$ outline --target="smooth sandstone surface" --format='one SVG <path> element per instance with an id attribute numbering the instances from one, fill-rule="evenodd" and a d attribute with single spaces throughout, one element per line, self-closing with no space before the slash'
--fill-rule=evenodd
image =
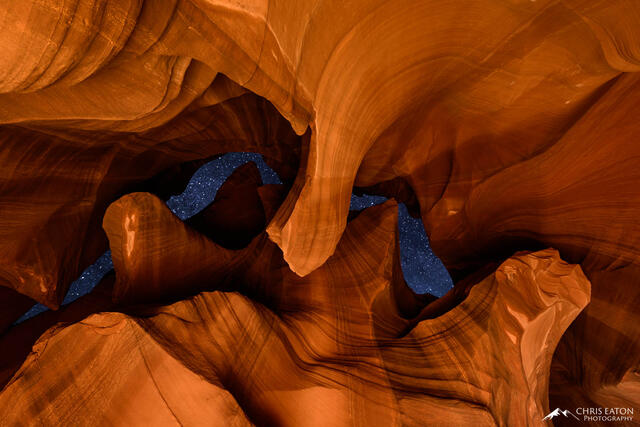
<path id="1" fill-rule="evenodd" d="M 339 422 L 425 424 L 418 414 L 430 413 L 432 423 L 474 422 L 519 425 L 537 422 L 548 408 L 616 404 L 640 407 L 637 389 L 640 355 L 640 144 L 640 6 L 635 0 L 482 0 L 302 1 L 280 0 L 25 0 L 0 4 L 0 328 L 17 337 L 11 324 L 35 301 L 57 309 L 73 279 L 108 248 L 113 250 L 117 273 L 111 296 L 121 306 L 70 326 L 57 325 L 38 341 L 58 343 L 36 370 L 33 354 L 0 397 L 13 414 L 51 423 L 69 421 L 62 413 L 92 392 L 102 393 L 87 367 L 99 362 L 104 376 L 113 379 L 120 353 L 133 358 L 119 378 L 145 381 L 137 400 L 122 398 L 123 384 L 107 384 L 114 408 L 101 410 L 99 400 L 73 409 L 99 424 L 144 422 L 138 407 L 158 408 L 150 422 L 176 419 L 189 425 L 207 417 L 228 424 L 258 423 L 328 422 L 329 413 Z M 391 274 L 371 271 L 370 256 L 380 260 L 394 228 L 390 205 L 349 221 L 349 202 L 354 186 L 404 201 L 422 219 L 434 250 L 458 282 L 453 292 L 438 300 L 408 292 L 397 268 Z M 230 151 L 259 152 L 283 180 L 283 187 L 248 185 L 238 200 L 249 215 L 235 228 L 244 238 L 236 240 L 220 233 L 236 204 L 221 202 L 186 225 L 170 213 L 162 201 L 205 159 Z M 222 380 L 202 374 L 195 366 L 219 366 L 219 357 L 202 350 L 204 361 L 191 361 L 176 336 L 184 333 L 191 349 L 197 348 L 209 326 L 187 332 L 153 312 L 152 303 L 191 313 L 203 326 L 232 315 L 239 326 L 254 325 L 253 340 L 280 337 L 265 347 L 265 367 L 296 365 L 298 356 L 311 365 L 284 382 L 243 370 L 245 359 Z M 168 381 L 193 390 L 194 406 L 186 409 L 159 394 L 152 368 L 139 373 L 147 354 L 175 374 Z M 3 365 L 3 376 L 11 375 L 48 321 L 26 328 L 21 343 Z M 462 322 L 464 309 L 480 313 L 469 329 L 451 327 L 445 345 L 430 337 L 437 322 Z M 354 280 L 366 289 L 393 289 L 392 298 L 351 297 Z M 97 325 L 123 325 L 123 332 L 93 338 Z M 320 300 L 323 323 L 295 324 L 316 314 Z M 378 279 L 378 288 L 367 288 L 354 272 Z M 145 347 L 141 357 L 130 352 L 139 335 Z M 241 385 L 250 377 L 258 383 L 253 395 Z M 306 327 L 312 339 L 288 338 Z M 305 402 L 323 402 L 317 417 Z M 224 345 L 237 346 L 241 337 L 224 338 Z M 93 303 L 70 312 L 90 314 Z M 211 414 L 203 405 L 211 400 L 219 403 Z M 86 337 L 87 345 L 61 349 Z M 345 313 L 339 312 L 349 298 L 356 300 Z M 32 397 L 17 405 L 15 399 L 26 392 Z M 490 364 L 508 357 L 507 368 Z M 60 378 L 75 363 L 79 371 Z M 151 310 L 146 324 L 138 311 Z M 220 310 L 213 320 L 199 315 Z M 240 307 L 224 308 L 228 297 Z M 128 247 L 127 232 L 138 236 Z"/>
<path id="2" fill-rule="evenodd" d="M 526 421 L 531 425 L 541 425 L 547 406 L 548 373 L 553 351 L 565 328 L 589 301 L 589 283 L 578 266 L 565 264 L 554 250 L 516 254 L 469 291 L 466 299 L 443 315 L 430 319 L 423 315 L 405 318 L 397 304 L 395 288 L 407 287 L 399 281 L 395 203 L 367 209 L 350 223 L 335 253 L 322 268 L 303 278 L 287 269 L 280 280 L 268 288 L 270 299 L 259 296 L 260 278 L 236 283 L 236 290 L 206 292 L 168 306 L 138 308 L 137 313 L 98 313 L 70 326 L 53 328 L 40 338 L 22 367 L 0 395 L 0 408 L 10 422 L 29 418 L 32 422 L 129 425 L 139 423 L 221 424 L 334 425 L 420 425 L 429 422 L 454 425 L 470 423 L 512 425 Z M 57 375 L 41 375 L 41 366 Z"/>
<path id="3" fill-rule="evenodd" d="M 242 92 L 229 88 L 230 80 L 269 100 L 301 135 L 309 125 L 311 134 L 298 183 L 268 228 L 271 238 L 280 245 L 291 268 L 302 276 L 322 264 L 333 251 L 345 224 L 352 184 L 367 185 L 406 175 L 421 200 L 422 211 L 425 216 L 447 187 L 463 187 L 543 151 L 557 140 L 621 73 L 640 69 L 636 7 L 633 2 L 499 2 L 483 0 L 462 4 L 446 1 L 360 1 L 345 6 L 338 2 L 243 2 L 165 1 L 92 3 L 79 0 L 58 8 L 28 1 L 4 7 L 3 43 L 12 46 L 3 66 L 4 93 L 0 95 L 0 122 L 45 130 L 68 138 L 93 139 L 97 130 L 137 135 L 166 124 L 184 111 L 193 111 Z M 38 298 L 38 282 L 48 289 L 51 276 L 24 268 L 9 281 L 30 280 Z M 227 129 L 233 117 L 216 120 L 224 129 L 210 129 L 213 139 L 239 138 Z M 459 212 L 465 192 L 443 199 L 446 212 Z M 152 132 L 143 138 L 147 144 L 166 140 L 166 132 Z M 238 131 L 243 136 L 258 123 L 253 119 Z M 225 76 L 223 84 L 214 85 L 218 72 Z M 146 144 L 130 142 L 126 147 L 139 149 Z M 219 144 L 209 144 L 211 152 L 222 149 Z M 57 217 L 44 211 L 42 217 Z M 34 269 L 32 259 L 25 266 Z"/>

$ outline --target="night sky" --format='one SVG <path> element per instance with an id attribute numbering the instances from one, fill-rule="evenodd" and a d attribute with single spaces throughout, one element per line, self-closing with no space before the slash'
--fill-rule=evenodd
<path id="1" fill-rule="evenodd" d="M 410 216 L 405 205 L 400 202 L 398 219 L 399 225 L 399 234 L 401 254 L 401 263 L 403 274 L 408 285 L 418 294 L 428 293 L 440 297 L 446 293 L 453 285 L 450 275 L 440 260 L 431 250 L 428 238 L 421 220 Z M 367 195 L 359 196 L 352 193 L 350 210 L 361 210 L 384 202 L 387 198 L 380 196 Z"/>
<path id="2" fill-rule="evenodd" d="M 183 193 L 168 200 L 167 205 L 178 217 L 184 220 L 198 213 L 213 201 L 218 190 L 236 168 L 250 161 L 254 162 L 258 167 L 264 184 L 282 184 L 277 174 L 264 161 L 262 155 L 255 153 L 241 153 L 235 152 L 226 154 L 204 165 L 195 172 Z"/>
<path id="3" fill-rule="evenodd" d="M 421 220 L 410 217 L 404 204 L 399 204 L 399 222 L 402 270 L 408 285 L 417 293 L 422 294 L 427 292 L 437 296 L 443 296 L 452 286 L 452 280 L 441 262 L 432 252 Z M 261 155 L 256 153 L 227 153 L 202 166 L 193 176 L 182 194 L 170 197 L 166 205 L 179 217 L 184 220 L 198 213 L 213 201 L 218 190 L 231 173 L 238 167 L 250 161 L 256 162 L 264 184 L 281 184 L 279 177 L 264 161 Z M 90 292 L 113 267 L 109 250 L 107 251 L 90 266 L 72 283 L 68 292 L 63 301 L 63 306 Z M 350 210 L 361 210 L 384 202 L 386 197 L 366 195 L 360 196 L 352 195 Z M 44 305 L 36 304 L 15 323 L 19 323 L 48 309 Z"/>

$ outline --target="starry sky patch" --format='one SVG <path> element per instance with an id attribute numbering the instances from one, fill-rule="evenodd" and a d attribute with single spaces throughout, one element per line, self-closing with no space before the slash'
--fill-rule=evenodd
<path id="1" fill-rule="evenodd" d="M 421 220 L 410 216 L 405 205 L 400 203 L 398 220 L 402 270 L 408 285 L 418 294 L 429 293 L 439 297 L 445 294 L 452 286 L 452 280 L 443 264 L 432 252 Z M 264 184 L 282 184 L 280 178 L 265 162 L 261 154 L 255 153 L 232 152 L 221 156 L 205 164 L 194 173 L 182 194 L 171 197 L 166 203 L 173 213 L 183 220 L 187 219 L 201 211 L 213 201 L 218 190 L 236 168 L 250 161 L 254 162 L 258 167 Z M 69 290 L 63 301 L 63 305 L 68 304 L 91 291 L 113 268 L 110 251 L 106 251 L 95 263 L 86 268 L 70 286 Z M 367 195 L 358 196 L 354 194 L 351 199 L 350 210 L 361 210 L 385 202 L 386 198 L 381 196 Z M 16 324 L 47 310 L 47 306 L 36 304 L 14 323 Z"/>

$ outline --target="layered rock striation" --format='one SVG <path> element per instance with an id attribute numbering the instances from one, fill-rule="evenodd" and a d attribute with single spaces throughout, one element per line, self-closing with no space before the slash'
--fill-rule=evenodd
<path id="1" fill-rule="evenodd" d="M 149 422 L 197 423 L 204 418 L 230 424 L 366 423 L 371 424 L 480 423 L 506 425 L 539 424 L 550 407 L 637 405 L 637 373 L 640 368 L 640 150 L 640 6 L 632 1 L 371 0 L 348 2 L 315 1 L 103 0 L 26 0 L 0 5 L 0 279 L 0 329 L 9 330 L 0 339 L 17 348 L 3 365 L 4 382 L 24 363 L 0 394 L 0 410 L 15 422 L 70 423 L 77 419 L 106 424 Z M 440 299 L 412 294 L 398 269 L 394 203 L 348 215 L 353 186 L 404 201 L 423 221 L 433 248 L 457 281 L 455 289 Z M 202 160 L 231 151 L 260 152 L 283 180 L 283 186 L 262 186 L 250 166 L 239 174 L 210 208 L 186 223 L 171 213 L 162 202 Z M 36 301 L 58 309 L 72 279 L 109 247 L 117 273 L 95 298 L 76 304 L 70 315 L 11 328 L 11 323 Z M 31 354 L 24 360 L 32 342 L 41 335 Z"/>
<path id="2" fill-rule="evenodd" d="M 510 425 L 529 420 L 539 425 L 546 411 L 549 368 L 554 349 L 564 330 L 588 302 L 590 284 L 578 266 L 565 264 L 554 250 L 516 254 L 478 284 L 466 284 L 467 297 L 457 306 L 451 297 L 445 314 L 432 318 L 430 305 L 408 318 L 411 300 L 400 297 L 408 291 L 399 269 L 395 203 L 391 202 L 366 210 L 350 223 L 333 256 L 319 269 L 302 278 L 283 266 L 278 280 L 263 281 L 262 275 L 243 272 L 243 279 L 231 284 L 232 289 L 205 292 L 168 306 L 140 307 L 124 313 L 98 313 L 70 326 L 50 329 L 33 347 L 33 351 L 0 396 L 0 408 L 11 423 L 22 419 L 63 424 L 92 419 L 111 424 L 163 423 L 198 424 L 215 419 L 222 424 L 320 425 L 327 424 L 421 425 L 428 420 L 433 423 Z M 259 260 L 274 247 L 280 254 L 281 266 L 286 265 L 278 248 L 266 239 Z M 181 271 L 179 262 L 163 267 L 162 272 Z M 116 275 L 126 274 L 129 268 L 116 265 Z M 57 375 L 38 375 L 42 366 Z M 142 292 L 149 282 L 140 281 L 136 285 Z M 184 292 L 177 285 L 173 292 Z M 264 265 L 257 268 L 264 275 Z"/>

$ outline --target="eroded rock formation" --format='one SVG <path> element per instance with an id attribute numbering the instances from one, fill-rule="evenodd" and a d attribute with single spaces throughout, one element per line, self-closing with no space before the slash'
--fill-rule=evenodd
<path id="1" fill-rule="evenodd" d="M 407 320 L 394 297 L 406 286 L 399 270 L 395 204 L 390 202 L 367 210 L 351 222 L 333 256 L 320 268 L 302 279 L 286 268 L 278 282 L 271 282 L 265 290 L 259 275 L 235 283 L 235 290 L 208 292 L 171 305 L 149 308 L 128 315 L 117 313 L 99 313 L 66 328 L 52 329 L 37 342 L 32 353 L 0 396 L 0 411 L 11 414 L 9 421 L 24 419 L 65 424 L 98 414 L 105 423 L 165 423 L 198 424 L 208 419 L 222 422 L 287 425 L 363 424 L 386 425 L 422 425 L 427 413 L 432 422 L 496 424 L 517 424 L 524 419 L 541 420 L 546 411 L 549 366 L 555 345 L 566 328 L 589 300 L 589 284 L 579 267 L 562 262 L 554 250 L 517 255 L 503 263 L 494 273 L 470 289 L 468 298 L 441 317 L 422 320 L 423 314 Z M 42 365 L 59 373 L 53 377 L 36 375 Z M 27 394 L 42 407 L 18 398 Z M 271 298 L 260 296 L 256 290 L 268 291 Z M 118 377 L 109 379 L 115 368 Z M 82 360 L 92 359 L 91 367 Z M 101 399 L 90 398 L 100 392 Z"/>
<path id="2" fill-rule="evenodd" d="M 75 276 L 110 246 L 117 273 L 112 286 L 69 315 L 10 329 L 2 339 L 20 348 L 2 365 L 7 377 L 21 363 L 32 340 L 43 334 L 20 370 L 0 394 L 0 404 L 15 421 L 69 422 L 77 416 L 107 424 L 144 422 L 139 407 L 158 419 L 195 423 L 204 418 L 225 423 L 366 423 L 370 424 L 489 423 L 516 425 L 540 423 L 551 398 L 553 407 L 625 404 L 640 408 L 637 390 L 640 356 L 640 144 L 640 6 L 634 1 L 365 0 L 352 2 L 264 0 L 75 0 L 64 2 L 25 0 L 0 4 L 0 326 L 5 329 L 35 301 L 57 308 Z M 404 201 L 423 219 L 433 248 L 459 283 L 442 299 L 414 295 L 404 284 L 397 259 L 393 202 L 350 217 L 348 207 L 354 185 Z M 227 185 L 230 202 L 223 198 L 185 225 L 162 202 L 202 160 L 229 151 L 258 151 L 281 176 L 284 186 L 260 186 L 256 177 Z M 115 310 L 44 331 L 58 321 L 73 322 L 95 310 Z M 232 234 L 227 221 L 236 206 L 243 211 Z M 176 401 L 179 390 L 191 396 L 189 408 Z M 95 401 L 86 398 L 96 393 L 111 397 Z M 130 386 L 140 390 L 133 398 L 124 391 Z"/>

